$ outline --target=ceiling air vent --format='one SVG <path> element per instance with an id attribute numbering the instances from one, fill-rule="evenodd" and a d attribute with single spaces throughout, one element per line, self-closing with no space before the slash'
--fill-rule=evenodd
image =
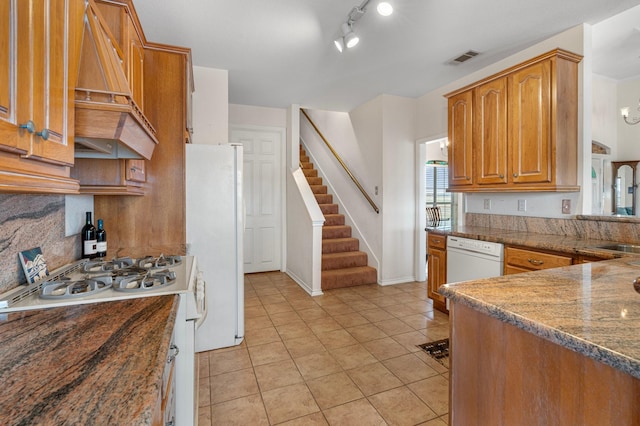
<path id="1" fill-rule="evenodd" d="M 480 53 L 472 50 L 470 50 L 455 58 L 450 61 L 450 64 L 455 65 L 463 63 L 470 59 L 471 59 L 479 54 Z"/>

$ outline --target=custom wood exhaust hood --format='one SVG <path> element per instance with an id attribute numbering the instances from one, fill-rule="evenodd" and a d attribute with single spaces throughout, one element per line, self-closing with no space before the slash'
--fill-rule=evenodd
<path id="1" fill-rule="evenodd" d="M 75 158 L 127 158 L 150 159 L 157 144 L 156 131 L 135 102 L 122 64 L 124 55 L 111 33 L 93 0 L 88 0 L 85 18 L 82 49 L 80 59 L 77 85 L 75 91 Z"/>

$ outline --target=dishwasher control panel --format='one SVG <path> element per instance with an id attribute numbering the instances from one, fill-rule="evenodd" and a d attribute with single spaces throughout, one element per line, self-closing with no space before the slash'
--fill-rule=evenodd
<path id="1" fill-rule="evenodd" d="M 476 252 L 491 256 L 499 257 L 502 258 L 503 254 L 503 244 L 464 238 L 463 237 L 447 236 L 447 249 L 456 249 Z"/>

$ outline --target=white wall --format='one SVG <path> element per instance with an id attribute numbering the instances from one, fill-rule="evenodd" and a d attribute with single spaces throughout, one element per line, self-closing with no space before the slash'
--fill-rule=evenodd
<path id="1" fill-rule="evenodd" d="M 313 296 L 322 294 L 321 285 L 322 226 L 324 222 L 324 217 L 320 209 L 301 169 L 297 169 L 287 172 L 287 213 L 290 220 L 287 226 L 287 263 L 286 272 L 308 293 Z"/>
<path id="2" fill-rule="evenodd" d="M 417 102 L 417 139 L 434 139 L 447 131 L 447 102 L 444 95 L 507 68 L 559 47 L 580 54 L 590 53 L 590 27 L 582 25 L 568 30 L 509 57 L 468 75 L 463 78 L 420 97 Z M 579 193 L 548 193 L 536 195 L 526 194 L 528 211 L 522 212 L 517 210 L 517 200 L 524 196 L 516 194 L 506 194 L 488 193 L 476 196 L 465 195 L 466 212 L 535 216 L 564 217 L 561 207 L 563 199 L 572 199 L 572 214 L 583 213 L 582 203 L 587 204 L 590 211 L 591 201 L 589 192 L 588 200 Z M 591 70 L 589 57 L 579 65 L 579 103 L 578 120 L 579 130 L 578 134 L 579 146 L 579 185 L 590 190 L 591 185 L 590 178 L 582 172 L 586 163 L 590 164 L 591 140 L 591 108 L 590 89 L 585 91 L 585 85 L 591 85 L 590 76 Z M 492 209 L 488 211 L 484 209 L 484 199 L 491 199 Z M 583 156 L 584 149 L 589 153 L 588 157 Z M 583 106 L 590 113 L 585 116 Z M 588 78 L 584 77 L 588 72 Z"/>
<path id="3" fill-rule="evenodd" d="M 229 104 L 229 123 L 239 125 L 249 125 L 271 127 L 287 128 L 287 110 L 282 108 L 272 108 L 233 104 Z"/>
<path id="4" fill-rule="evenodd" d="M 631 80 L 627 81 L 619 82 L 617 89 L 617 97 L 618 107 L 616 108 L 617 140 L 616 152 L 612 154 L 613 159 L 617 161 L 640 160 L 640 124 L 633 125 L 629 125 L 624 122 L 619 112 L 621 107 L 629 107 L 629 119 L 636 118 L 640 118 L 640 110 L 638 110 L 640 99 L 640 80 Z"/>
<path id="5" fill-rule="evenodd" d="M 194 66 L 193 70 L 195 90 L 193 94 L 193 108 L 192 112 L 193 126 L 192 142 L 208 144 L 228 144 L 229 133 L 228 128 L 229 119 L 228 108 L 228 71 L 224 70 Z"/>
<path id="6" fill-rule="evenodd" d="M 617 81 L 598 75 L 593 75 L 592 82 L 593 105 L 592 112 L 592 136 L 593 140 L 597 141 L 611 148 L 612 154 L 617 151 L 617 126 L 622 120 L 619 114 L 619 108 L 617 98 Z"/>
<path id="7" fill-rule="evenodd" d="M 415 151 L 415 130 L 416 100 L 388 95 L 383 95 L 383 138 L 382 143 L 383 179 L 384 189 L 382 211 L 382 231 L 381 284 L 389 284 L 415 280 L 415 254 L 415 229 L 417 209 L 415 197 L 416 193 Z"/>

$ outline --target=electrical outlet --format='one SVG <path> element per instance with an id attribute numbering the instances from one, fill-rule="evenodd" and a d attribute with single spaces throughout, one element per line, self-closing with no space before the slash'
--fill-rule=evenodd
<path id="1" fill-rule="evenodd" d="M 484 209 L 486 210 L 490 210 L 491 208 L 491 200 L 489 199 L 484 199 Z"/>
<path id="2" fill-rule="evenodd" d="M 522 199 L 518 200 L 518 211 L 526 211 L 526 200 Z"/>
<path id="3" fill-rule="evenodd" d="M 571 200 L 569 199 L 563 199 L 562 202 L 562 213 L 565 214 L 570 214 L 571 212 Z"/>

